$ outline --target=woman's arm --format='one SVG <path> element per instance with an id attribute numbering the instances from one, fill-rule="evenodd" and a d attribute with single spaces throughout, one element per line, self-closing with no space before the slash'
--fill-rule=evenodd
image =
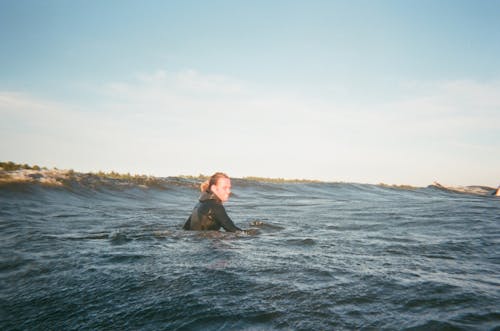
<path id="1" fill-rule="evenodd" d="M 191 228 L 191 216 L 189 216 L 189 217 L 185 223 L 183 227 L 184 230 L 190 230 Z"/>
<path id="2" fill-rule="evenodd" d="M 230 232 L 242 231 L 242 229 L 238 228 L 233 222 L 227 214 L 224 207 L 221 205 L 217 205 L 216 209 L 215 207 L 214 209 L 216 220 L 218 220 L 223 228 L 227 231 Z"/>

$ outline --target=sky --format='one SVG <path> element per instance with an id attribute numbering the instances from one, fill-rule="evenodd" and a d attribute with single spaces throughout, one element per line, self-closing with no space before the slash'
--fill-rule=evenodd
<path id="1" fill-rule="evenodd" d="M 0 160 L 80 171 L 112 171 L 159 176 L 196 175 L 222 171 L 233 177 L 259 176 L 263 177 L 312 179 L 337 182 L 404 184 L 426 186 L 436 181 L 444 185 L 484 185 L 496 187 L 500 181 L 500 0 L 343 1 L 217 0 L 208 1 L 0 0 Z"/>

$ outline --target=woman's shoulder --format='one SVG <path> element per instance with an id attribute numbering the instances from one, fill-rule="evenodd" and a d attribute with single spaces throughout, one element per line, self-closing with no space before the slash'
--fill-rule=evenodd
<path id="1" fill-rule="evenodd" d="M 203 192 L 200 197 L 199 200 L 201 203 L 218 204 L 222 205 L 222 203 L 220 199 L 213 193 L 207 192 Z"/>

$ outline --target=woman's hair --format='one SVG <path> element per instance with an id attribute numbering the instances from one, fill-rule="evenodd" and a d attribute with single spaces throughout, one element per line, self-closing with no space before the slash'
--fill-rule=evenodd
<path id="1" fill-rule="evenodd" d="M 225 173 L 220 172 L 216 172 L 218 173 L 213 174 L 210 178 L 202 183 L 201 182 L 200 188 L 201 192 L 209 192 L 212 185 L 217 185 L 218 180 L 221 178 L 225 178 L 229 179 L 229 175 L 228 177 Z"/>

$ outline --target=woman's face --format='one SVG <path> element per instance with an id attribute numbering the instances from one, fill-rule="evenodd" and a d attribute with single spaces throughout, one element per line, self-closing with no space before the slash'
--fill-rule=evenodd
<path id="1" fill-rule="evenodd" d="M 219 178 L 216 185 L 212 185 L 211 190 L 214 194 L 216 194 L 219 199 L 223 202 L 229 201 L 229 197 L 231 192 L 231 183 L 230 179 L 226 178 Z"/>

